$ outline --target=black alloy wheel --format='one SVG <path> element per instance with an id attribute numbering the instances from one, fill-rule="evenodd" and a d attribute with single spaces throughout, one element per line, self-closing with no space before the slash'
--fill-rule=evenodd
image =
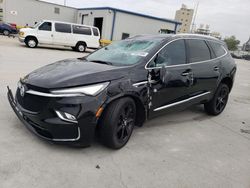
<path id="1" fill-rule="evenodd" d="M 228 100 L 229 93 L 229 89 L 227 85 L 225 84 L 221 84 L 218 88 L 212 100 L 207 103 L 204 104 L 205 109 L 207 113 L 213 115 L 217 115 L 221 113 L 225 108 Z"/>
<path id="2" fill-rule="evenodd" d="M 133 131 L 134 125 L 135 125 L 136 113 L 136 107 L 134 102 L 133 99 L 129 98 L 126 97 L 113 102 L 108 106 L 100 120 L 99 127 L 99 132 L 102 143 L 107 146 L 114 149 L 119 149 L 125 145 L 128 141 Z"/>

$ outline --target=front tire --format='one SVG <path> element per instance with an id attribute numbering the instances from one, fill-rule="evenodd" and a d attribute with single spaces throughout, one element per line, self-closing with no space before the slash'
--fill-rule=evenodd
<path id="1" fill-rule="evenodd" d="M 101 119 L 100 123 L 99 132 L 100 138 L 103 144 L 113 149 L 119 149 L 126 145 L 132 134 L 135 122 L 136 116 L 136 107 L 134 102 L 133 99 L 127 97 L 118 100 L 110 104 L 105 111 L 102 118 Z"/>
<path id="2" fill-rule="evenodd" d="M 32 48 L 36 48 L 38 44 L 38 42 L 36 38 L 32 37 L 29 37 L 25 39 L 25 43 L 27 47 Z"/>
<path id="3" fill-rule="evenodd" d="M 212 99 L 208 102 L 204 104 L 205 111 L 209 114 L 212 115 L 219 115 L 225 108 L 228 100 L 229 92 L 229 87 L 225 84 L 220 84 L 220 85 L 214 95 Z"/>

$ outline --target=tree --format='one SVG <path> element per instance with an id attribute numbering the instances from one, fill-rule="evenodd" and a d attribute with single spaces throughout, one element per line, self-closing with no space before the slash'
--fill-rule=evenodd
<path id="1" fill-rule="evenodd" d="M 240 44 L 240 41 L 235 38 L 237 37 L 233 36 L 229 36 L 231 37 L 226 37 L 224 40 L 224 41 L 227 45 L 229 50 L 232 51 L 234 51 L 238 49 L 238 45 Z"/>

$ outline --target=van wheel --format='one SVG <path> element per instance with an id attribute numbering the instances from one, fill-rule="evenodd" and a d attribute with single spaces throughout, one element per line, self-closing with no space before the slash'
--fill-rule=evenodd
<path id="1" fill-rule="evenodd" d="M 87 47 L 85 43 L 81 42 L 80 42 L 78 43 L 77 43 L 76 47 L 75 47 L 78 52 L 85 52 L 86 51 L 86 47 Z"/>
<path id="2" fill-rule="evenodd" d="M 103 116 L 100 120 L 99 129 L 99 135 L 101 140 L 103 144 L 111 148 L 115 149 L 119 149 L 123 147 L 128 141 L 133 131 L 134 126 L 136 117 L 136 107 L 134 102 L 133 99 L 129 98 L 122 98 L 110 104 L 104 112 Z"/>
<path id="3" fill-rule="evenodd" d="M 209 114 L 212 115 L 218 115 L 223 111 L 226 106 L 228 99 L 229 93 L 229 89 L 227 85 L 225 84 L 221 84 L 218 88 L 213 97 L 210 101 L 204 104 L 205 111 Z"/>
<path id="4" fill-rule="evenodd" d="M 25 39 L 25 43 L 27 47 L 32 48 L 33 48 L 37 47 L 38 43 L 37 39 L 34 37 L 27 37 L 29 38 Z"/>
<path id="5" fill-rule="evenodd" d="M 3 33 L 4 36 L 9 36 L 10 32 L 8 30 L 4 30 Z"/>

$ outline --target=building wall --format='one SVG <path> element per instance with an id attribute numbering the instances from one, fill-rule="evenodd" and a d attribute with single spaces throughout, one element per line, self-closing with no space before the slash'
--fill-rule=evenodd
<path id="1" fill-rule="evenodd" d="M 105 39 L 111 40 L 110 36 L 111 36 L 112 25 L 114 12 L 111 10 L 79 10 L 77 16 L 77 23 L 82 24 L 82 15 L 84 15 L 84 20 L 83 24 L 85 25 L 89 25 L 93 26 L 94 24 L 94 18 L 103 17 L 103 22 L 102 35 L 101 37 Z"/>
<path id="2" fill-rule="evenodd" d="M 175 20 L 176 20 L 182 23 L 182 24 L 177 32 L 178 33 L 189 33 L 190 31 L 190 27 L 192 23 L 192 21 L 194 10 L 192 9 L 187 9 L 187 8 L 184 4 L 181 9 L 176 11 Z"/>
<path id="3" fill-rule="evenodd" d="M 69 22 L 74 22 L 76 21 L 76 17 L 77 9 L 49 3 L 36 0 L 2 0 L 4 1 L 0 4 L 3 8 L 3 21 L 11 23 L 15 23 L 18 25 L 23 26 L 27 24 L 30 26 L 34 25 L 34 23 L 42 20 L 45 19 L 55 20 Z M 55 14 L 55 8 L 58 8 L 60 12 L 59 14 Z"/>
<path id="4" fill-rule="evenodd" d="M 131 36 L 142 34 L 159 34 L 159 33 L 161 29 L 165 29 L 173 31 L 175 31 L 175 23 L 174 23 L 147 18 L 139 16 L 127 14 L 128 13 L 117 12 L 115 24 L 113 41 L 114 40 L 121 40 L 122 36 L 122 33 L 126 33 L 130 35 Z"/>
<path id="5" fill-rule="evenodd" d="M 112 27 L 115 11 L 106 9 L 107 10 L 96 10 L 92 9 L 94 10 L 79 10 L 78 12 L 77 19 L 77 23 L 82 23 L 82 15 L 85 15 L 83 24 L 88 25 L 94 25 L 94 18 L 99 17 L 103 17 L 103 26 L 102 37 L 103 39 L 114 40 L 121 40 L 122 38 L 122 33 L 126 33 L 132 36 L 140 34 L 159 34 L 160 29 L 172 30 L 170 31 L 175 31 L 175 23 L 157 20 L 143 17 L 129 14 L 117 11 L 116 12 L 114 28 L 113 39 L 111 39 Z"/>

